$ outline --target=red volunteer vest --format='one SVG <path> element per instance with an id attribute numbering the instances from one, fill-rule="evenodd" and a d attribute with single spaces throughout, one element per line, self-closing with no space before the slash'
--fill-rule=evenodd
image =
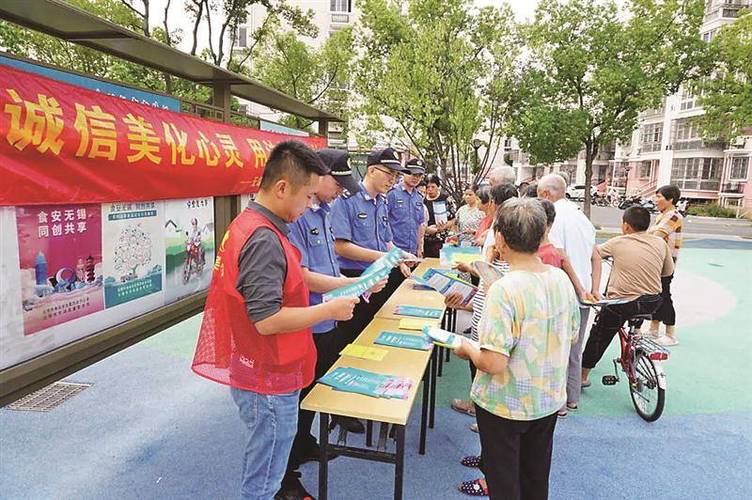
<path id="1" fill-rule="evenodd" d="M 237 291 L 238 263 L 240 251 L 250 236 L 261 227 L 269 228 L 277 234 L 286 256 L 287 272 L 283 287 L 282 307 L 307 307 L 309 303 L 309 291 L 304 281 L 299 252 L 279 230 L 262 214 L 252 209 L 245 209 L 230 225 L 222 240 L 218 253 L 208 294 L 192 368 L 198 375 L 229 386 L 265 394 L 279 394 L 288 393 L 307 386 L 313 381 L 316 359 L 316 351 L 310 328 L 281 334 L 261 335 L 249 319 L 242 295 Z"/>

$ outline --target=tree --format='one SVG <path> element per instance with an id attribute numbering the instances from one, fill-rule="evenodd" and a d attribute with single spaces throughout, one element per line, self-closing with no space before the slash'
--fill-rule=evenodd
<path id="1" fill-rule="evenodd" d="M 317 51 L 295 36 L 293 32 L 279 33 L 271 36 L 254 57 L 253 76 L 262 82 L 299 100 L 328 111 L 346 119 L 351 80 L 351 70 L 353 55 L 353 42 L 351 29 L 343 29 L 331 35 Z M 303 118 L 291 115 L 282 119 L 282 123 L 302 129 L 307 129 L 312 122 Z"/>
<path id="2" fill-rule="evenodd" d="M 705 136 L 729 140 L 737 136 L 752 134 L 752 10 L 743 10 L 736 21 L 721 28 L 711 42 L 711 58 L 714 62 L 713 76 L 697 80 L 692 87 L 693 93 L 699 96 L 699 104 L 705 109 L 705 114 L 699 117 Z"/>
<path id="3" fill-rule="evenodd" d="M 705 71 L 707 60 L 705 44 L 699 37 L 704 5 L 703 0 L 632 0 L 624 2 L 621 9 L 611 0 L 553 0 L 539 4 L 533 22 L 526 29 L 526 39 L 529 55 L 518 83 L 519 92 L 512 121 L 513 134 L 535 162 L 547 163 L 566 160 L 585 150 L 585 214 L 590 215 L 590 190 L 593 162 L 602 147 L 616 140 L 626 140 L 637 125 L 638 112 L 658 107 L 663 97 L 676 92 L 681 84 Z"/>
<path id="4" fill-rule="evenodd" d="M 359 55 L 355 72 L 355 88 L 362 101 L 359 108 L 365 127 L 395 136 L 404 135 L 419 155 L 440 172 L 443 185 L 456 200 L 461 200 L 463 167 L 473 161 L 472 139 L 481 135 L 485 140 L 485 146 L 476 180 L 484 177 L 498 149 L 504 118 L 507 113 L 511 87 L 509 83 L 517 47 L 514 42 L 514 24 L 508 21 L 514 18 L 508 6 L 475 8 L 469 0 L 366 0 L 361 5 L 361 26 L 356 33 L 356 51 Z"/>
<path id="5" fill-rule="evenodd" d="M 253 54 L 256 47 L 277 31 L 283 23 L 301 35 L 315 37 L 318 33 L 318 29 L 312 22 L 313 12 L 309 9 L 305 12 L 300 8 L 289 5 L 286 0 L 185 0 L 185 9 L 193 23 L 191 55 L 196 55 L 201 27 L 205 27 L 208 33 L 208 48 L 201 54 L 216 65 L 238 72 Z M 249 12 L 254 6 L 264 8 L 266 14 L 263 21 L 256 30 L 248 34 L 250 42 L 242 51 L 235 51 L 238 40 L 238 28 L 245 23 Z"/>

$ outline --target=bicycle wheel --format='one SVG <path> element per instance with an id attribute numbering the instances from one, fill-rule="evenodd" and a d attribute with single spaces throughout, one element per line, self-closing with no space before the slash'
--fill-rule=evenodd
<path id="1" fill-rule="evenodd" d="M 649 422 L 653 422 L 659 418 L 663 412 L 665 401 L 665 390 L 658 384 L 659 373 L 654 361 L 649 358 L 644 352 L 638 351 L 636 355 L 634 370 L 634 380 L 630 381 L 630 393 L 633 404 L 640 417 Z"/>

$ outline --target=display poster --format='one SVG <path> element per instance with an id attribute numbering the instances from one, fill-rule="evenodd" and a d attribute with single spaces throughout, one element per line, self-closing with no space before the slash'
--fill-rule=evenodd
<path id="1" fill-rule="evenodd" d="M 102 204 L 105 305 L 110 308 L 162 291 L 162 284 L 164 260 L 163 217 L 163 202 L 148 201 L 143 202 L 108 203 Z"/>
<path id="2" fill-rule="evenodd" d="M 164 296 L 166 304 L 208 288 L 211 279 L 212 267 L 215 258 L 213 197 L 165 201 L 164 231 L 165 239 L 165 285 Z"/>
<path id="3" fill-rule="evenodd" d="M 98 205 L 41 205 L 32 207 L 16 207 L 16 216 L 24 334 L 30 335 L 45 329 L 103 309 L 102 276 L 101 218 Z"/>

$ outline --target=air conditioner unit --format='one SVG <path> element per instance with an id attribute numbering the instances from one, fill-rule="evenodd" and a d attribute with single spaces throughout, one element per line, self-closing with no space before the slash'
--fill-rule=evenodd
<path id="1" fill-rule="evenodd" d="M 740 137 L 736 137 L 732 142 L 733 145 L 737 147 L 743 147 L 745 144 L 745 138 L 742 136 L 738 136 Z"/>

